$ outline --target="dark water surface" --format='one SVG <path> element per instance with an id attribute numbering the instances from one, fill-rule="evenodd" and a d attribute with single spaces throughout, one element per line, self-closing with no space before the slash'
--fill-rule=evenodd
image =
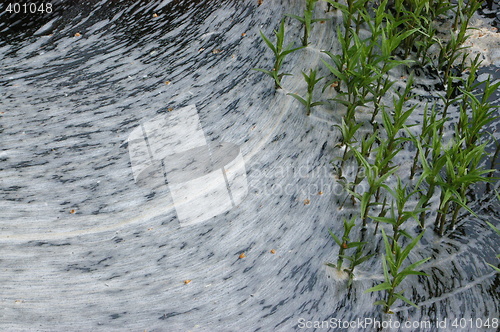
<path id="1" fill-rule="evenodd" d="M 431 321 L 433 325 L 448 318 L 448 331 L 454 319 L 498 319 L 500 278 L 486 263 L 497 264 L 500 242 L 483 220 L 499 224 L 500 210 L 492 188 L 498 188 L 498 182 L 470 194 L 479 218 L 463 213 L 458 229 L 441 239 L 428 232 L 422 241 L 430 244 L 413 253 L 412 260 L 434 256 L 423 268 L 431 277 L 407 278 L 405 295 L 420 305 L 418 309 L 398 303 L 394 317 L 383 316 L 372 303 L 382 295 L 362 293 L 383 278 L 379 260 L 368 261 L 360 269 L 351 291 L 323 263 L 335 261 L 337 251 L 327 229 L 339 233 L 345 212 L 336 209 L 343 196 L 331 175 L 330 159 L 339 151 L 336 147 L 340 134 L 334 126 L 340 115 L 322 108 L 308 118 L 295 100 L 281 92 L 275 93 L 271 81 L 251 68 L 269 68 L 273 58 L 259 37 L 259 30 L 270 36 L 284 13 L 299 13 L 302 1 L 229 1 L 134 1 L 92 0 L 88 1 L 52 1 L 53 13 L 11 15 L 2 10 L 0 17 L 0 253 L 0 328 L 5 331 L 112 331 L 287 331 L 300 329 L 304 321 L 375 319 Z M 182 223 L 172 183 L 163 180 L 142 186 L 135 183 L 131 148 L 142 141 L 129 140 L 134 129 L 147 127 L 153 120 L 174 117 L 189 105 L 196 105 L 199 123 L 208 144 L 223 141 L 239 146 L 246 173 L 247 191 L 235 187 L 230 172 L 242 163 L 222 171 L 233 204 L 239 191 L 246 194 L 241 203 L 202 222 L 187 226 Z M 302 88 L 301 69 L 320 65 L 320 50 L 335 47 L 333 29 L 316 24 L 314 46 L 289 59 L 284 68 L 296 74 L 287 80 L 285 88 L 291 91 Z M 163 133 L 161 128 L 154 133 L 181 147 L 186 141 Z M 210 210 L 222 204 L 222 196 L 208 194 Z M 289 38 L 299 40 L 300 29 L 293 21 Z M 155 153 L 152 136 L 144 137 L 150 155 Z M 498 138 L 499 121 L 487 128 Z M 486 67 L 483 72 L 499 76 L 497 67 Z M 403 169 L 409 157 L 400 157 Z M 225 157 L 236 158 L 235 149 Z M 369 326 L 358 330 L 374 330 Z"/>

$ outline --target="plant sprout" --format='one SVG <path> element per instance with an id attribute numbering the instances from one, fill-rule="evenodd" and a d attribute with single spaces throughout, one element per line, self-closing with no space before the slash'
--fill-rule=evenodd
<path id="1" fill-rule="evenodd" d="M 421 275 L 428 276 L 428 275 L 415 269 L 430 259 L 431 258 L 422 259 L 403 268 L 403 264 L 408 257 L 410 252 L 417 244 L 423 235 L 423 232 L 412 240 L 404 249 L 395 241 L 394 250 L 393 250 L 383 229 L 382 230 L 383 241 L 385 246 L 385 255 L 382 255 L 382 261 L 384 276 L 384 282 L 365 291 L 364 293 L 380 291 L 386 291 L 386 295 L 385 300 L 380 300 L 375 302 L 374 305 L 382 305 L 385 313 L 393 313 L 391 309 L 395 302 L 399 299 L 415 307 L 419 307 L 414 303 L 402 295 L 405 292 L 396 290 L 403 280 L 410 275 Z"/>
<path id="2" fill-rule="evenodd" d="M 287 55 L 296 51 L 303 48 L 303 47 L 292 48 L 293 42 L 284 47 L 285 31 L 285 22 L 286 21 L 282 20 L 279 27 L 278 31 L 274 31 L 276 38 L 276 46 L 260 31 L 260 35 L 266 44 L 271 50 L 275 57 L 275 62 L 273 67 L 271 70 L 267 70 L 258 68 L 254 68 L 254 70 L 262 72 L 268 75 L 274 79 L 276 89 L 282 88 L 281 83 L 283 76 L 292 75 L 288 73 L 282 73 L 281 70 L 284 60 Z"/>
<path id="3" fill-rule="evenodd" d="M 306 47 L 309 43 L 309 39 L 313 23 L 326 20 L 325 18 L 313 19 L 313 17 L 315 6 L 318 0 L 305 0 L 306 4 L 302 17 L 296 15 L 288 14 L 286 15 L 295 19 L 296 19 L 303 24 L 304 28 L 304 34 L 302 40 L 302 45 Z"/>
<path id="4" fill-rule="evenodd" d="M 311 108 L 325 103 L 321 102 L 312 102 L 313 94 L 315 86 L 323 77 L 317 78 L 316 79 L 317 71 L 311 69 L 308 76 L 306 73 L 302 72 L 302 74 L 307 84 L 307 90 L 306 94 L 305 99 L 294 93 L 287 93 L 296 99 L 304 105 L 306 110 L 306 114 L 308 117 L 311 113 Z"/>

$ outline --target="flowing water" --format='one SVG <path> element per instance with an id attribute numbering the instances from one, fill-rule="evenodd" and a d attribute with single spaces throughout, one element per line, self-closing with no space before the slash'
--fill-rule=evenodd
<path id="1" fill-rule="evenodd" d="M 382 315 L 372 304 L 382 294 L 362 292 L 383 279 L 380 258 L 362 264 L 351 289 L 324 263 L 336 261 L 337 249 L 327 230 L 340 233 L 342 218 L 356 211 L 351 207 L 337 209 L 345 193 L 332 176 L 331 159 L 338 154 L 340 111 L 334 106 L 315 108 L 309 118 L 297 101 L 281 92 L 275 92 L 271 80 L 251 68 L 270 68 L 273 58 L 258 34 L 261 29 L 269 37 L 285 13 L 299 13 L 301 1 L 225 1 L 171 0 L 157 1 L 52 1 L 52 13 L 7 14 L 4 4 L 0 16 L 0 156 L 0 327 L 6 331 L 128 330 L 133 331 L 267 331 L 314 330 L 312 321 L 329 321 L 316 330 L 337 330 L 334 323 L 367 319 L 404 322 L 431 321 L 432 327 L 419 330 L 437 330 L 437 323 L 451 331 L 454 318 L 471 330 L 488 319 L 499 319 L 500 278 L 486 263 L 497 264 L 500 240 L 483 221 L 499 224 L 500 210 L 492 188 L 498 188 L 498 181 L 470 193 L 478 218 L 462 212 L 457 229 L 440 239 L 429 230 L 410 259 L 433 258 L 422 267 L 431 277 L 410 276 L 404 284 L 405 295 L 420 305 L 418 309 L 397 302 L 394 315 Z M 304 90 L 300 70 L 321 65 L 321 50 L 338 47 L 330 22 L 314 24 L 312 46 L 288 58 L 284 68 L 295 75 L 284 79 L 284 89 L 291 92 Z M 172 181 L 166 169 L 176 170 L 180 164 L 167 164 L 176 156 L 188 165 L 199 163 L 206 165 L 203 153 L 190 146 L 185 155 L 164 154 L 167 146 L 173 151 L 190 142 L 190 127 L 210 153 L 210 168 L 191 168 L 190 179 L 200 172 L 208 176 L 196 184 L 208 193 L 191 199 L 193 184 L 181 176 Z M 500 78 L 500 60 L 493 48 L 481 73 Z M 300 40 L 301 29 L 291 20 L 287 40 Z M 407 170 L 413 153 L 400 154 L 401 174 Z M 142 167 L 155 170 L 146 174 L 146 184 L 136 181 Z M 489 30 L 487 46 L 499 41 L 495 31 Z M 498 140 L 499 120 L 488 127 Z M 185 215 L 203 207 L 191 224 Z M 187 127 L 168 127 L 171 120 L 184 121 Z M 353 330 L 374 330 L 373 325 L 360 325 Z M 198 114 L 187 117 L 191 105 L 195 105 Z M 500 104 L 498 91 L 491 102 Z M 411 119 L 418 123 L 420 108 Z M 213 216 L 204 218 L 207 208 Z M 430 92 L 417 90 L 423 97 Z M 240 160 L 228 166 L 228 160 Z"/>

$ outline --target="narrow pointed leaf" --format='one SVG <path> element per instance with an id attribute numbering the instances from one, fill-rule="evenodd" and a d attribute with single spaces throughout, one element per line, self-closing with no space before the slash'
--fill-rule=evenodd
<path id="1" fill-rule="evenodd" d="M 391 284 L 387 283 L 388 282 L 384 282 L 380 284 L 366 290 L 363 292 L 366 293 L 380 291 L 387 290 L 392 288 Z"/>

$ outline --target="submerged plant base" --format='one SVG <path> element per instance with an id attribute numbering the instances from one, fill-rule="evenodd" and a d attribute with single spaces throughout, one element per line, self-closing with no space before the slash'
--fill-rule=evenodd
<path id="1" fill-rule="evenodd" d="M 350 278 L 350 273 L 345 270 L 339 270 L 334 266 L 327 265 L 326 267 L 327 271 L 327 275 L 335 281 L 338 282 L 343 282 L 341 283 L 347 282 Z"/>

